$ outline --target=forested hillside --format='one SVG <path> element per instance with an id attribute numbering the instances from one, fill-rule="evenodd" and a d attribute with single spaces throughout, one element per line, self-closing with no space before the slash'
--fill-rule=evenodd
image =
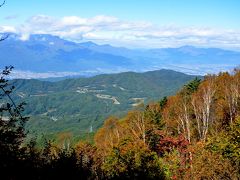
<path id="1" fill-rule="evenodd" d="M 57 142 L 46 141 L 44 149 L 37 148 L 34 139 L 24 145 L 20 145 L 25 135 L 22 130 L 25 119 L 21 116 L 22 106 L 11 105 L 11 102 L 5 106 L 2 105 L 1 110 L 5 115 L 10 113 L 10 121 L 6 121 L 1 117 L 0 135 L 1 155 L 1 169 L 4 170 L 1 176 L 7 179 L 20 179 L 20 177 L 27 179 L 61 179 L 65 178 L 70 179 L 125 179 L 240 179 L 240 150 L 240 70 L 236 69 L 231 73 L 221 73 L 217 75 L 207 75 L 203 80 L 195 79 L 185 85 L 174 96 L 170 96 L 157 102 L 150 103 L 137 109 L 129 111 L 127 115 L 120 119 L 113 116 L 106 119 L 103 126 L 99 129 L 95 136 L 92 144 L 86 141 L 81 141 L 74 145 L 71 142 L 71 136 L 66 133 L 61 135 L 61 141 Z M 1 79 L 1 87 L 5 89 L 1 96 L 8 96 L 11 92 L 11 88 L 6 92 L 8 85 L 3 76 Z M 13 173 L 7 173 L 15 168 L 19 169 Z"/>
<path id="2" fill-rule="evenodd" d="M 103 124 L 104 119 L 112 115 L 119 117 L 123 116 L 131 109 L 133 109 L 142 104 L 155 100 L 159 100 L 165 96 L 172 95 L 185 84 L 196 77 L 169 70 L 160 70 L 151 72 L 141 73 L 128 72 L 118 74 L 100 75 L 88 78 L 68 79 L 56 82 L 48 82 L 36 80 L 14 80 L 9 83 L 15 86 L 13 94 L 14 99 L 18 102 L 27 102 L 24 114 L 31 117 L 27 124 L 27 129 L 31 135 L 55 135 L 61 132 L 69 132 L 77 136 L 84 136 L 85 133 L 94 132 Z"/>

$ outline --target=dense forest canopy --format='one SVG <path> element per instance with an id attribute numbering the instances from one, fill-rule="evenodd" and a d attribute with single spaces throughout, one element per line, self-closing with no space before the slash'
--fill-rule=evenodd
<path id="1" fill-rule="evenodd" d="M 26 128 L 29 132 L 27 137 L 38 136 L 38 140 L 42 142 L 42 133 L 45 137 L 49 137 L 57 139 L 57 134 L 66 131 L 71 132 L 74 137 L 74 141 L 76 142 L 90 132 L 95 132 L 102 126 L 105 119 L 110 116 L 122 117 L 130 110 L 142 103 L 146 104 L 151 101 L 160 99 L 166 96 L 174 95 L 182 86 L 195 78 L 196 76 L 185 74 L 170 70 L 163 69 L 161 70 L 152 71 L 141 73 L 129 72 L 113 74 L 100 75 L 87 78 L 67 79 L 62 81 L 52 82 L 30 79 L 18 79 L 8 82 L 16 87 L 12 96 L 16 102 L 26 102 L 24 114 L 32 118 L 26 123 Z M 202 76 L 197 77 L 202 78 Z"/>
<path id="2" fill-rule="evenodd" d="M 25 103 L 16 104 L 15 99 L 11 97 L 15 87 L 8 81 L 8 77 L 14 67 L 10 66 L 4 69 L 0 75 L 0 178 L 5 180 L 32 179 L 153 179 L 210 179 L 222 179 L 231 180 L 240 179 L 240 69 L 236 69 L 231 72 L 222 72 L 217 75 L 206 75 L 203 80 L 196 78 L 187 84 L 174 96 L 165 97 L 158 101 L 139 106 L 135 109 L 130 111 L 122 119 L 112 116 L 106 119 L 103 125 L 96 133 L 94 137 L 94 142 L 80 141 L 76 144 L 72 144 L 72 135 L 68 132 L 60 133 L 57 142 L 46 139 L 42 148 L 36 144 L 36 138 L 26 142 L 27 131 L 25 129 L 25 124 L 29 118 L 23 115 Z M 7 36 L 0 37 L 0 41 L 6 40 Z M 5 0 L 0 6 L 4 6 Z"/>
<path id="3" fill-rule="evenodd" d="M 50 179 L 62 178 L 75 179 L 79 178 L 90 179 L 212 179 L 240 179 L 240 150 L 240 69 L 235 69 L 232 73 L 224 72 L 214 75 L 208 75 L 202 80 L 196 78 L 185 86 L 174 96 L 166 97 L 161 100 L 147 104 L 131 111 L 123 118 L 109 117 L 95 135 L 93 144 L 82 140 L 74 146 L 71 142 L 71 135 L 67 133 L 62 133 L 57 143 L 46 140 L 43 148 L 37 147 L 34 139 L 27 143 L 21 144 L 25 137 L 24 128 L 24 122 L 28 119 L 21 116 L 24 104 L 17 105 L 9 98 L 14 87 L 10 87 L 5 77 L 12 70 L 8 68 L 1 74 L 1 98 L 7 97 L 6 103 L 1 105 L 0 141 L 1 149 L 0 153 L 1 163 L 0 167 L 3 173 L 1 176 L 5 179 Z"/>

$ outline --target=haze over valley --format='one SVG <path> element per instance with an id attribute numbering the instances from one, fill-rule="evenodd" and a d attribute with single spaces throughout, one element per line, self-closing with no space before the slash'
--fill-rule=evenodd
<path id="1" fill-rule="evenodd" d="M 0 0 L 0 176 L 2 180 L 78 180 L 113 180 L 117 179 L 148 180 L 235 180 L 240 179 L 240 24 L 240 0 L 89 0 L 85 1 L 73 0 L 62 1 L 56 0 L 34 0 L 30 1 L 18 0 Z"/>
<path id="2" fill-rule="evenodd" d="M 205 75 L 211 73 L 216 73 L 220 71 L 229 71 L 238 66 L 240 61 L 240 52 L 215 48 L 199 48 L 192 46 L 184 46 L 177 48 L 138 49 L 134 48 L 130 49 L 122 47 L 115 47 L 108 44 L 100 45 L 90 42 L 77 43 L 59 38 L 60 37 L 49 35 L 31 35 L 28 40 L 21 40 L 17 34 L 10 34 L 9 38 L 5 40 L 5 42 L 0 44 L 1 51 L 2 55 L 1 59 L 5 60 L 0 62 L 0 66 L 3 67 L 7 64 L 12 64 L 15 66 L 15 70 L 11 76 L 14 78 L 20 78 L 24 79 L 35 78 L 35 79 L 44 78 L 74 77 L 85 76 L 91 76 L 99 74 L 107 74 L 131 71 L 136 72 L 143 72 L 162 69 L 169 69 L 195 75 Z"/>
<path id="3" fill-rule="evenodd" d="M 95 131 L 102 126 L 104 119 L 110 116 L 122 116 L 132 109 L 136 109 L 152 101 L 161 99 L 166 96 L 173 95 L 185 84 L 197 77 L 169 70 L 161 70 L 142 73 L 129 72 L 116 74 L 100 75 L 89 78 L 84 78 L 68 79 L 56 82 L 51 82 L 35 80 L 12 80 L 10 84 L 15 86 L 14 98 L 19 102 L 23 101 L 27 103 L 25 114 L 31 118 L 27 124 L 29 132 L 33 135 L 35 134 L 39 135 L 43 134 L 52 134 L 67 130 L 74 133 L 79 136 L 89 132 L 90 128 Z"/>

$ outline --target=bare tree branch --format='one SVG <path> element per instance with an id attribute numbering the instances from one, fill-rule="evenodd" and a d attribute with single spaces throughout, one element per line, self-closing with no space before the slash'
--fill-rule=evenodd
<path id="1" fill-rule="evenodd" d="M 5 34 L 7 35 L 4 35 L 0 37 L 0 41 L 3 41 L 9 37 L 9 34 Z"/>
<path id="2" fill-rule="evenodd" d="M 0 6 L 1 7 L 7 2 L 4 0 L 2 4 Z"/>
<path id="3" fill-rule="evenodd" d="M 9 34 L 0 36 L 0 41 L 2 41 L 8 38 L 10 36 L 8 35 Z M 0 4 L 0 9 L 6 2 L 6 0 L 5 0 L 1 3 L 3 4 Z"/>

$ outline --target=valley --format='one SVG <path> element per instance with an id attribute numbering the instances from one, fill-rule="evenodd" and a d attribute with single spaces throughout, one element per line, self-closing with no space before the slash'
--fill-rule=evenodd
<path id="1" fill-rule="evenodd" d="M 76 135 L 82 136 L 81 135 L 89 132 L 90 130 L 95 131 L 100 127 L 101 127 L 105 119 L 110 116 L 114 116 L 121 117 L 127 113 L 130 109 L 138 108 L 142 104 L 146 104 L 152 101 L 158 101 L 162 98 L 173 94 L 185 84 L 197 76 L 188 75 L 170 70 L 160 70 L 143 73 L 138 73 L 130 72 L 115 74 L 100 75 L 88 78 L 67 79 L 62 81 L 54 82 L 35 80 L 25 80 L 21 79 L 17 80 L 12 80 L 10 83 L 16 87 L 14 97 L 19 102 L 26 101 L 25 115 L 29 116 L 30 120 L 27 124 L 27 128 L 32 135 L 47 134 L 56 134 L 64 131 L 68 131 Z"/>
<path id="2" fill-rule="evenodd" d="M 144 72 L 162 69 L 169 69 L 188 74 L 193 74 L 204 75 L 210 73 L 215 73 L 221 71 L 228 71 L 238 66 L 240 59 L 240 52 L 236 51 L 216 48 L 208 48 L 189 46 L 185 46 L 173 48 L 139 49 L 135 48 L 131 49 L 122 47 L 115 47 L 108 44 L 97 44 L 90 41 L 86 42 L 74 42 L 55 36 L 47 34 L 33 34 L 25 41 L 21 40 L 19 35 L 11 33 L 4 43 L 0 43 L 1 54 L 0 63 L 0 67 L 3 67 L 7 65 L 14 65 L 15 71 L 11 74 L 12 78 L 32 79 L 45 79 L 54 81 L 69 78 L 89 77 L 101 74 L 109 74 L 125 72 Z"/>

